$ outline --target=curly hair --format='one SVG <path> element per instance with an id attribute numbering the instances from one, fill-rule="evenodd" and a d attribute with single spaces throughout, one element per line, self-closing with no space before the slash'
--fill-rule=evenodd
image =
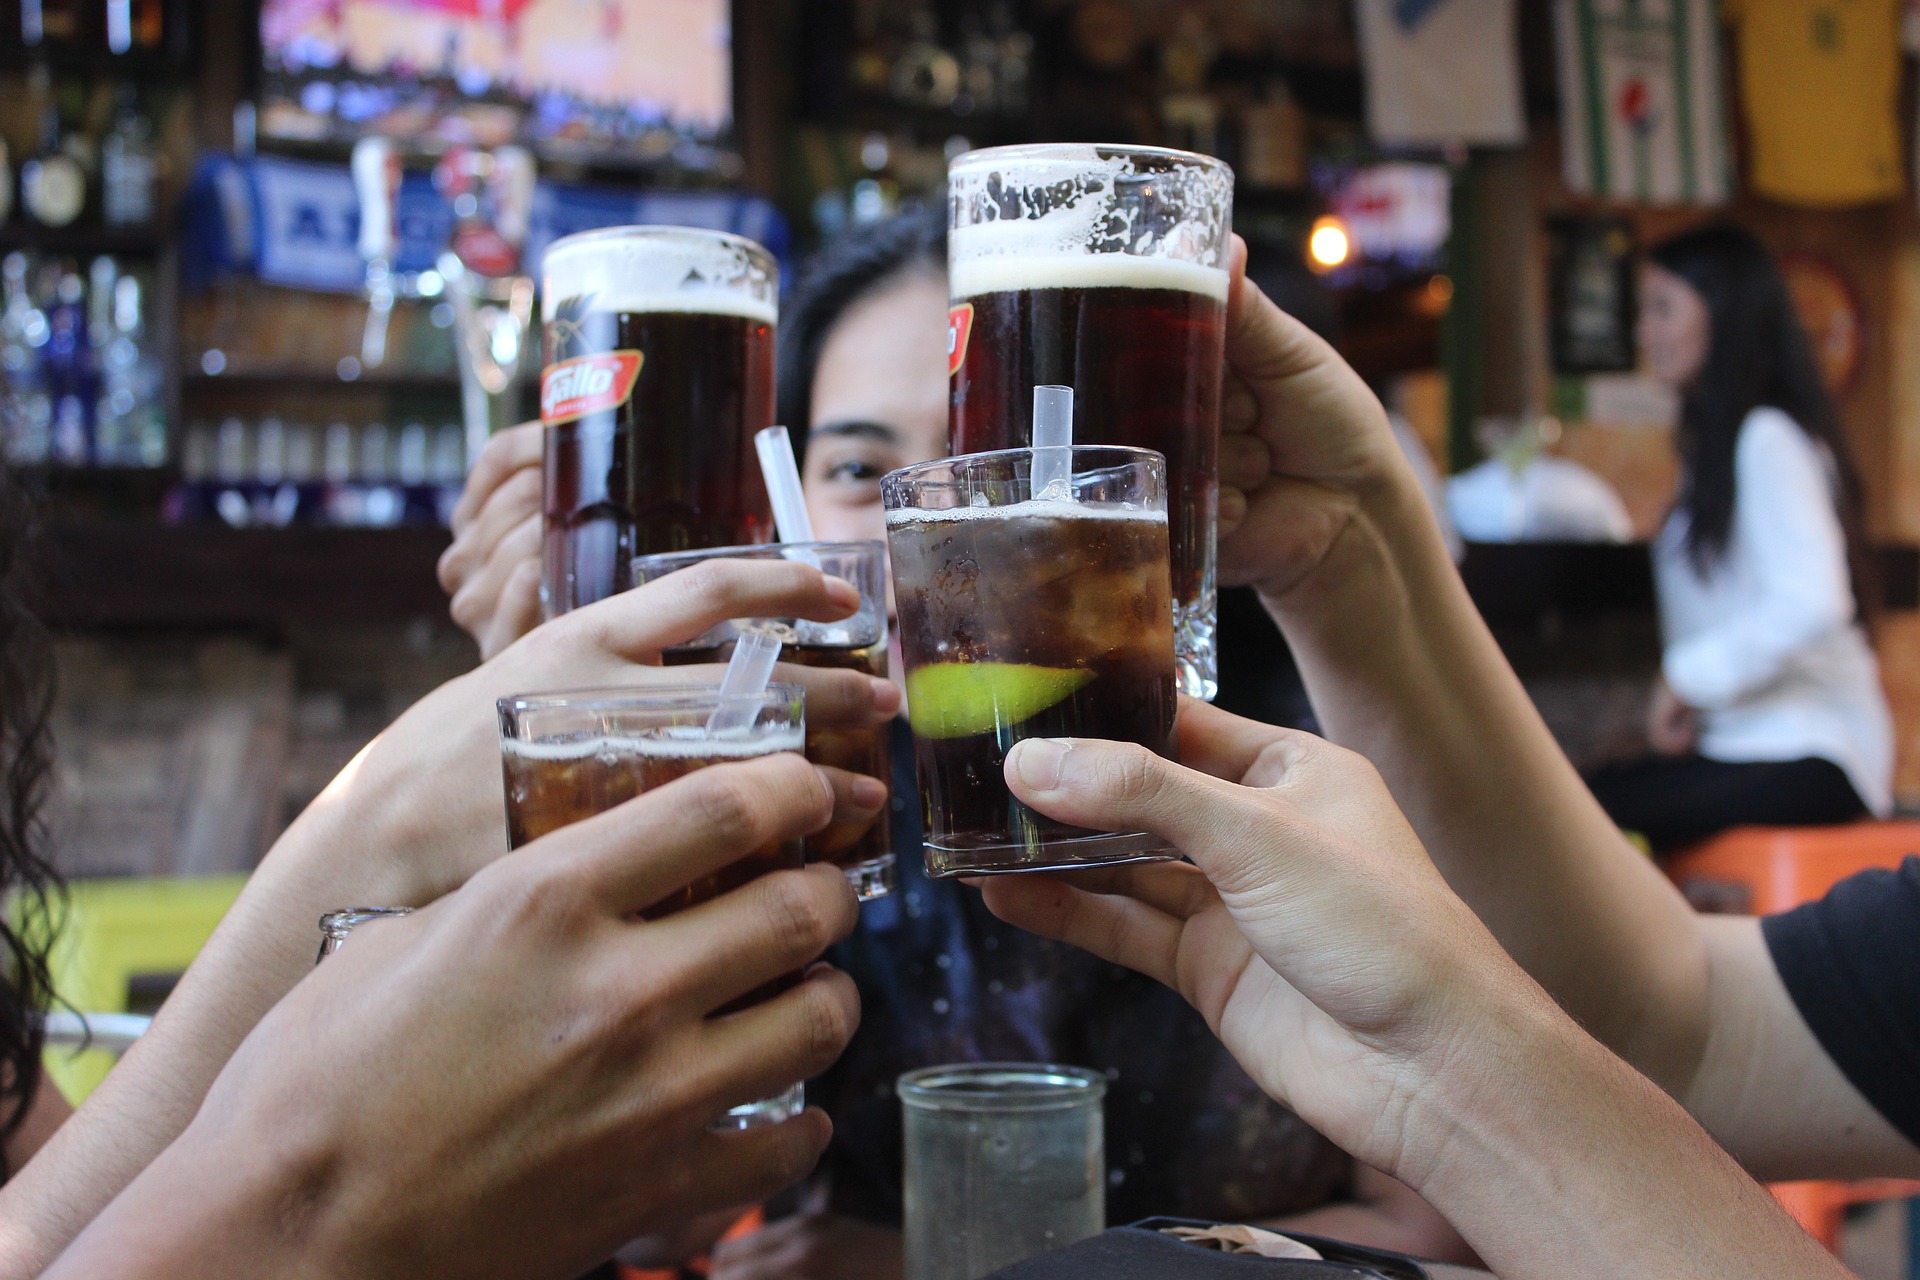
<path id="1" fill-rule="evenodd" d="M 12 1137 L 25 1121 L 41 1082 L 42 1016 L 53 997 L 48 961 L 64 886 L 42 851 L 41 811 L 53 769 L 50 724 L 54 693 L 54 660 L 48 632 L 26 604 L 31 590 L 35 522 L 32 498 L 12 469 L 0 466 L 0 772 L 4 772 L 5 794 L 0 800 L 0 889 L 12 897 L 10 910 L 0 913 L 0 958 L 6 990 L 0 993 L 0 1143 Z M 0 1178 L 12 1173 L 0 1149 Z"/>

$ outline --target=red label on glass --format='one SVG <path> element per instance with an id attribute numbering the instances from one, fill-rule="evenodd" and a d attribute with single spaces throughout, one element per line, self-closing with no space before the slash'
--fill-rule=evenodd
<path id="1" fill-rule="evenodd" d="M 949 376 L 956 374 L 964 362 L 974 317 L 974 305 L 969 302 L 951 306 L 949 316 Z"/>
<path id="2" fill-rule="evenodd" d="M 592 413 L 615 408 L 625 403 L 631 394 L 644 357 L 639 350 L 618 350 L 610 352 L 570 359 L 549 366 L 543 371 L 541 387 L 541 418 L 546 425 L 569 422 Z"/>

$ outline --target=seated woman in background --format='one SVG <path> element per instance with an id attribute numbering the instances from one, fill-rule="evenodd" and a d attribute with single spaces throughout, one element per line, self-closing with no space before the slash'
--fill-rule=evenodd
<path id="1" fill-rule="evenodd" d="M 1638 340 L 1652 376 L 1680 391 L 1682 476 L 1679 500 L 1653 547 L 1665 650 L 1648 726 L 1652 755 L 1597 771 L 1588 781 L 1610 817 L 1663 852 L 1740 824 L 1828 825 L 1890 810 L 1892 730 L 1875 658 L 1861 623 L 1854 565 L 1861 551 L 1859 474 L 1783 278 L 1765 247 L 1744 229 L 1714 225 L 1682 234 L 1655 247 L 1643 281 Z"/>
<path id="2" fill-rule="evenodd" d="M 1244 1221 L 1294 1215 L 1298 1228 L 1435 1256 L 1460 1249 L 1458 1238 L 1406 1188 L 1353 1162 L 1250 1080 L 1181 997 L 1140 974 L 999 921 L 970 888 L 925 877 L 911 743 L 903 721 L 896 723 L 892 827 L 900 877 L 896 894 L 864 904 L 858 928 L 830 957 L 853 977 L 862 995 L 862 1024 L 843 1059 L 807 1092 L 834 1120 L 835 1132 L 815 1204 L 714 1252 L 716 1279 L 899 1275 L 901 1117 L 893 1082 L 902 1071 L 939 1062 L 998 1059 L 1063 1061 L 1108 1072 L 1109 1218 L 1117 1223 L 1163 1213 Z M 782 304 L 778 410 L 800 450 L 805 498 L 821 539 L 885 538 L 878 481 L 887 471 L 947 453 L 947 292 L 943 209 L 899 216 L 849 232 L 825 251 Z M 442 573 L 457 619 L 490 652 L 536 620 L 540 445 L 537 425 L 498 436 L 468 482 Z M 1222 482 L 1234 484 L 1236 456 L 1222 455 Z M 1223 501 L 1223 528 L 1236 512 Z"/>

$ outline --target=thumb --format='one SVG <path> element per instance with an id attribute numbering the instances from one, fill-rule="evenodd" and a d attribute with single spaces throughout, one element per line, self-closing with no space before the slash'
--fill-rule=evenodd
<path id="1" fill-rule="evenodd" d="M 1098 830 L 1143 831 L 1163 838 L 1199 862 L 1206 846 L 1231 827 L 1244 801 L 1232 785 L 1167 760 L 1140 745 L 1096 739 L 1036 738 L 1017 742 L 1006 758 L 1005 779 L 1017 798 L 1053 819 Z"/>

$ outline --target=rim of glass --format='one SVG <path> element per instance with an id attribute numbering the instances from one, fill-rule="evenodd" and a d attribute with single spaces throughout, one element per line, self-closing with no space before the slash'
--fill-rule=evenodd
<path id="1" fill-rule="evenodd" d="M 705 228 L 670 224 L 632 224 L 598 228 L 569 234 L 549 243 L 542 254 L 542 270 L 544 274 L 546 261 L 555 252 L 590 245 L 595 241 L 633 239 L 695 239 L 721 242 L 739 248 L 768 268 L 777 268 L 778 262 L 770 250 L 759 242 L 735 233 Z"/>
<path id="2" fill-rule="evenodd" d="M 774 559 L 773 554 L 788 548 L 824 552 L 854 553 L 865 551 L 884 555 L 887 544 L 881 539 L 859 540 L 826 540 L 748 544 L 641 555 L 633 557 L 632 564 L 659 564 L 683 560 L 694 563 L 711 558 L 751 555 L 764 555 Z"/>
<path id="3" fill-rule="evenodd" d="M 694 710 L 715 705 L 720 681 L 650 687 L 605 687 L 510 695 L 497 700 L 497 706 L 503 714 L 545 709 Z M 804 702 L 804 686 L 774 681 L 755 697 L 762 707 L 780 707 Z"/>
<path id="4" fill-rule="evenodd" d="M 897 469 L 884 475 L 881 484 L 917 481 L 922 473 L 959 462 L 1003 458 L 1029 457 L 1035 450 L 1029 446 L 952 455 L 928 460 Z M 1076 466 L 1070 473 L 1076 477 L 1114 469 L 1141 461 L 1158 461 L 1164 477 L 1166 466 L 1165 455 L 1155 450 L 1132 446 L 1089 443 L 1069 446 L 1076 457 L 1082 453 L 1103 453 L 1123 456 L 1110 465 L 1090 468 L 1083 472 Z M 956 478 L 951 481 L 936 481 L 932 483 L 974 483 L 973 478 Z"/>
<path id="5" fill-rule="evenodd" d="M 1097 143 L 1054 143 L 1018 144 L 981 148 L 964 152 L 949 162 L 949 173 L 980 163 L 996 163 L 1029 158 L 1057 161 L 1074 159 L 1074 153 L 1092 149 L 1106 158 L 1121 156 L 1145 157 L 1183 162 L 1231 173 L 1231 166 L 1217 157 L 1202 153 L 1157 146 Z"/>
<path id="6" fill-rule="evenodd" d="M 937 1065 L 906 1072 L 896 1080 L 896 1093 L 906 1106 L 929 1110 L 1041 1111 L 1073 1108 L 1103 1098 L 1108 1084 L 1105 1075 L 1092 1069 L 1053 1063 L 982 1062 Z"/>

